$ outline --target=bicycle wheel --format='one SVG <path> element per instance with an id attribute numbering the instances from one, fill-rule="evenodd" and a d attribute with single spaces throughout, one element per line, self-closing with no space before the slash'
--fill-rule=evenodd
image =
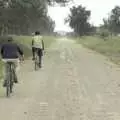
<path id="1" fill-rule="evenodd" d="M 13 81 L 14 75 L 13 71 L 11 71 L 10 78 L 10 93 L 14 92 L 13 91 Z"/>
<path id="2" fill-rule="evenodd" d="M 40 69 L 42 67 L 41 63 L 42 65 L 42 56 L 40 56 L 39 59 L 39 65 L 38 63 Z"/>
<path id="3" fill-rule="evenodd" d="M 14 81 L 13 83 L 14 73 L 14 71 L 12 67 L 14 66 L 12 66 L 13 64 L 12 63 L 8 63 L 8 67 L 7 80 L 6 92 L 6 96 L 9 97 L 10 97 L 11 92 L 12 94 L 13 85 Z"/>
<path id="4" fill-rule="evenodd" d="M 10 92 L 11 94 L 10 89 L 10 80 L 7 80 L 6 92 L 6 96 L 9 97 L 10 97 Z"/>
<path id="5" fill-rule="evenodd" d="M 39 65 L 37 53 L 35 56 L 35 70 L 37 70 L 39 66 L 37 65 Z"/>
<path id="6" fill-rule="evenodd" d="M 35 57 L 35 70 L 37 70 L 37 61 Z"/>
<path id="7" fill-rule="evenodd" d="M 11 82 L 10 78 L 11 80 L 10 73 L 11 75 L 10 70 L 10 66 L 8 64 L 8 70 L 9 68 L 8 72 L 9 71 L 7 74 L 6 89 L 6 96 L 9 97 L 10 97 L 10 92 L 11 94 L 10 89 L 10 83 L 11 85 L 10 80 Z"/>
<path id="8" fill-rule="evenodd" d="M 15 71 L 15 66 L 12 62 L 11 66 L 10 79 L 10 90 L 11 94 L 13 91 L 13 87 L 15 80 L 16 78 L 17 80 L 17 77 Z"/>

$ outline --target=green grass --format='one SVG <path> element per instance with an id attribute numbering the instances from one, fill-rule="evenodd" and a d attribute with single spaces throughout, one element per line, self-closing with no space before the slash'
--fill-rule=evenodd
<path id="1" fill-rule="evenodd" d="M 25 58 L 27 58 L 31 56 L 31 37 L 29 36 L 13 36 L 13 37 L 16 43 L 17 42 L 23 50 L 25 55 Z"/>
<path id="2" fill-rule="evenodd" d="M 45 48 L 48 48 L 54 41 L 55 43 L 55 41 L 57 38 L 53 36 L 44 36 L 43 38 L 45 46 Z"/>
<path id="3" fill-rule="evenodd" d="M 120 64 L 120 37 L 113 37 L 111 40 L 110 38 L 105 41 L 97 37 L 82 37 L 84 38 L 79 38 L 78 37 L 77 42 L 85 46 L 86 47 L 96 51 L 103 54 L 107 56 L 113 61 L 118 64 Z"/>
<path id="4" fill-rule="evenodd" d="M 18 41 L 20 43 L 26 45 L 30 47 L 31 45 L 32 40 L 32 36 L 14 36 L 14 39 Z M 52 36 L 43 36 L 43 38 L 45 45 L 46 48 L 50 46 L 52 42 L 54 42 L 56 38 Z"/>
<path id="5" fill-rule="evenodd" d="M 32 36 L 14 36 L 14 38 L 17 42 L 18 43 L 20 44 L 25 53 L 26 58 L 27 57 L 32 55 L 31 52 L 31 48 Z M 53 42 L 54 42 L 56 38 L 52 36 L 44 36 L 43 38 L 45 46 L 45 48 L 48 48 L 52 43 Z"/>

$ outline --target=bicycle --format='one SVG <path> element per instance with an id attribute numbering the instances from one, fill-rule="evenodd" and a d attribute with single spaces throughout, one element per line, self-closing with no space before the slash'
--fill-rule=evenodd
<path id="1" fill-rule="evenodd" d="M 13 92 L 13 88 L 15 76 L 15 67 L 14 62 L 9 61 L 5 64 L 7 64 L 7 74 L 6 87 L 6 96 L 9 97 L 11 96 L 9 95 Z"/>
<path id="2" fill-rule="evenodd" d="M 41 57 L 38 56 L 38 51 L 36 50 L 35 54 L 35 58 L 34 62 L 35 66 L 35 71 L 39 69 L 41 66 Z"/>

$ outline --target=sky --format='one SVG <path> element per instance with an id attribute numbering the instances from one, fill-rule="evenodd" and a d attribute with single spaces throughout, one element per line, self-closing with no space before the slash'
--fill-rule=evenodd
<path id="1" fill-rule="evenodd" d="M 102 24 L 102 21 L 104 17 L 107 17 L 111 10 L 117 5 L 119 5 L 120 7 L 120 0 L 74 0 L 74 2 L 69 5 L 65 7 L 56 6 L 54 7 L 49 7 L 48 9 L 48 13 L 55 22 L 56 24 L 55 31 L 72 31 L 70 27 L 69 26 L 64 24 L 64 20 L 69 13 L 70 13 L 69 10 L 73 5 L 81 5 L 85 7 L 87 8 L 85 9 L 91 10 L 91 14 L 90 23 L 91 23 L 98 26 L 98 25 Z"/>

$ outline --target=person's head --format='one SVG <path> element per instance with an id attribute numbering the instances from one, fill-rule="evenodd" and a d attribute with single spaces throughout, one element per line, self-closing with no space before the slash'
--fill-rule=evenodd
<path id="1" fill-rule="evenodd" d="M 8 42 L 13 42 L 13 38 L 12 37 L 8 37 Z"/>
<path id="2" fill-rule="evenodd" d="M 36 30 L 35 35 L 40 35 L 40 33 L 41 32 L 37 31 Z"/>

